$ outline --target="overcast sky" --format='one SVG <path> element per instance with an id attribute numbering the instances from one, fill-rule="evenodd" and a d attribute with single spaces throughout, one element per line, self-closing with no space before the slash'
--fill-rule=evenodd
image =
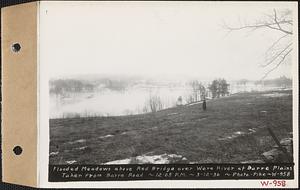
<path id="1" fill-rule="evenodd" d="M 274 8 L 284 8 L 289 4 L 267 3 L 263 4 L 258 2 L 252 3 L 220 3 L 214 2 L 210 3 L 192 2 L 54 2 L 42 2 L 40 17 L 40 59 L 42 64 L 45 64 L 50 77 L 92 73 L 150 75 L 158 74 L 167 75 L 181 75 L 194 76 L 206 78 L 223 77 L 227 79 L 260 79 L 266 71 L 259 66 L 264 60 L 264 52 L 281 33 L 272 32 L 265 30 L 252 32 L 242 31 L 231 32 L 228 36 L 226 30 L 222 28 L 223 20 L 230 25 L 237 25 L 241 22 L 250 21 L 261 18 L 265 13 L 269 13 Z M 291 64 L 284 64 L 269 76 L 271 78 L 283 75 L 291 76 Z"/>

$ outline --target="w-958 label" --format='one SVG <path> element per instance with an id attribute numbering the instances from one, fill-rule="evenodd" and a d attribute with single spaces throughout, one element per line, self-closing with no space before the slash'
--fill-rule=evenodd
<path id="1" fill-rule="evenodd" d="M 286 180 L 263 180 L 265 181 L 260 181 L 261 186 L 264 187 L 286 187 L 287 183 L 286 184 Z"/>

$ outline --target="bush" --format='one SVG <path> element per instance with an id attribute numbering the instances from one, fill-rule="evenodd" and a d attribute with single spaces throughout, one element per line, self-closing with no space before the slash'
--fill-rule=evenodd
<path id="1" fill-rule="evenodd" d="M 160 97 L 156 95 L 150 95 L 149 99 L 147 100 L 143 109 L 143 112 L 156 112 L 160 110 L 164 109 L 165 106 L 164 105 Z"/>

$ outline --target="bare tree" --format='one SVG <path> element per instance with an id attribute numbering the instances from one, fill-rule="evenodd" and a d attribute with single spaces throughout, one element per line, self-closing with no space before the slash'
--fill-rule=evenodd
<path id="1" fill-rule="evenodd" d="M 206 89 L 204 85 L 200 82 L 196 80 L 194 80 L 189 83 L 190 87 L 191 85 L 192 90 L 192 94 L 188 96 L 187 101 L 188 103 L 195 102 L 199 101 L 205 98 Z"/>
<path id="2" fill-rule="evenodd" d="M 190 86 L 192 87 L 192 94 L 194 102 L 197 102 L 199 98 L 198 99 L 199 93 L 199 81 L 195 80 L 194 80 L 190 82 Z"/>
<path id="3" fill-rule="evenodd" d="M 265 52 L 266 58 L 265 63 L 260 66 L 267 68 L 267 72 L 265 74 L 262 78 L 263 80 L 270 73 L 279 67 L 283 63 L 284 63 L 287 58 L 291 53 L 293 49 L 292 46 L 293 24 L 292 12 L 290 9 L 280 10 L 273 9 L 272 13 L 266 15 L 262 18 L 251 23 L 245 23 L 238 26 L 229 26 L 224 21 L 224 27 L 229 33 L 233 31 L 242 30 L 254 31 L 257 30 L 266 30 L 266 32 L 278 32 L 280 35 L 270 46 Z"/>
<path id="4" fill-rule="evenodd" d="M 165 108 L 165 106 L 162 101 L 160 97 L 157 95 L 150 95 L 149 99 L 146 102 L 144 106 L 143 111 L 145 113 L 149 112 L 149 111 L 154 113 L 155 112 L 156 112 Z"/>

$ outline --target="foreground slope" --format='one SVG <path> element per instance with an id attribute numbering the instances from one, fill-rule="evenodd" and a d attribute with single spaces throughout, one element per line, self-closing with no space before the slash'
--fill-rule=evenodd
<path id="1" fill-rule="evenodd" d="M 269 150 L 276 144 L 265 128 L 267 126 L 271 127 L 279 139 L 290 137 L 292 130 L 292 91 L 270 91 L 268 92 L 256 92 L 235 94 L 231 96 L 207 101 L 207 110 L 203 112 L 201 103 L 182 106 L 159 111 L 160 112 L 139 115 L 111 117 L 72 118 L 58 119 L 50 119 L 50 164 L 65 164 L 69 163 L 84 164 L 99 164 L 144 155 L 174 154 L 183 156 L 185 159 L 176 162 L 189 163 L 238 163 L 253 160 L 261 159 L 261 154 Z"/>

